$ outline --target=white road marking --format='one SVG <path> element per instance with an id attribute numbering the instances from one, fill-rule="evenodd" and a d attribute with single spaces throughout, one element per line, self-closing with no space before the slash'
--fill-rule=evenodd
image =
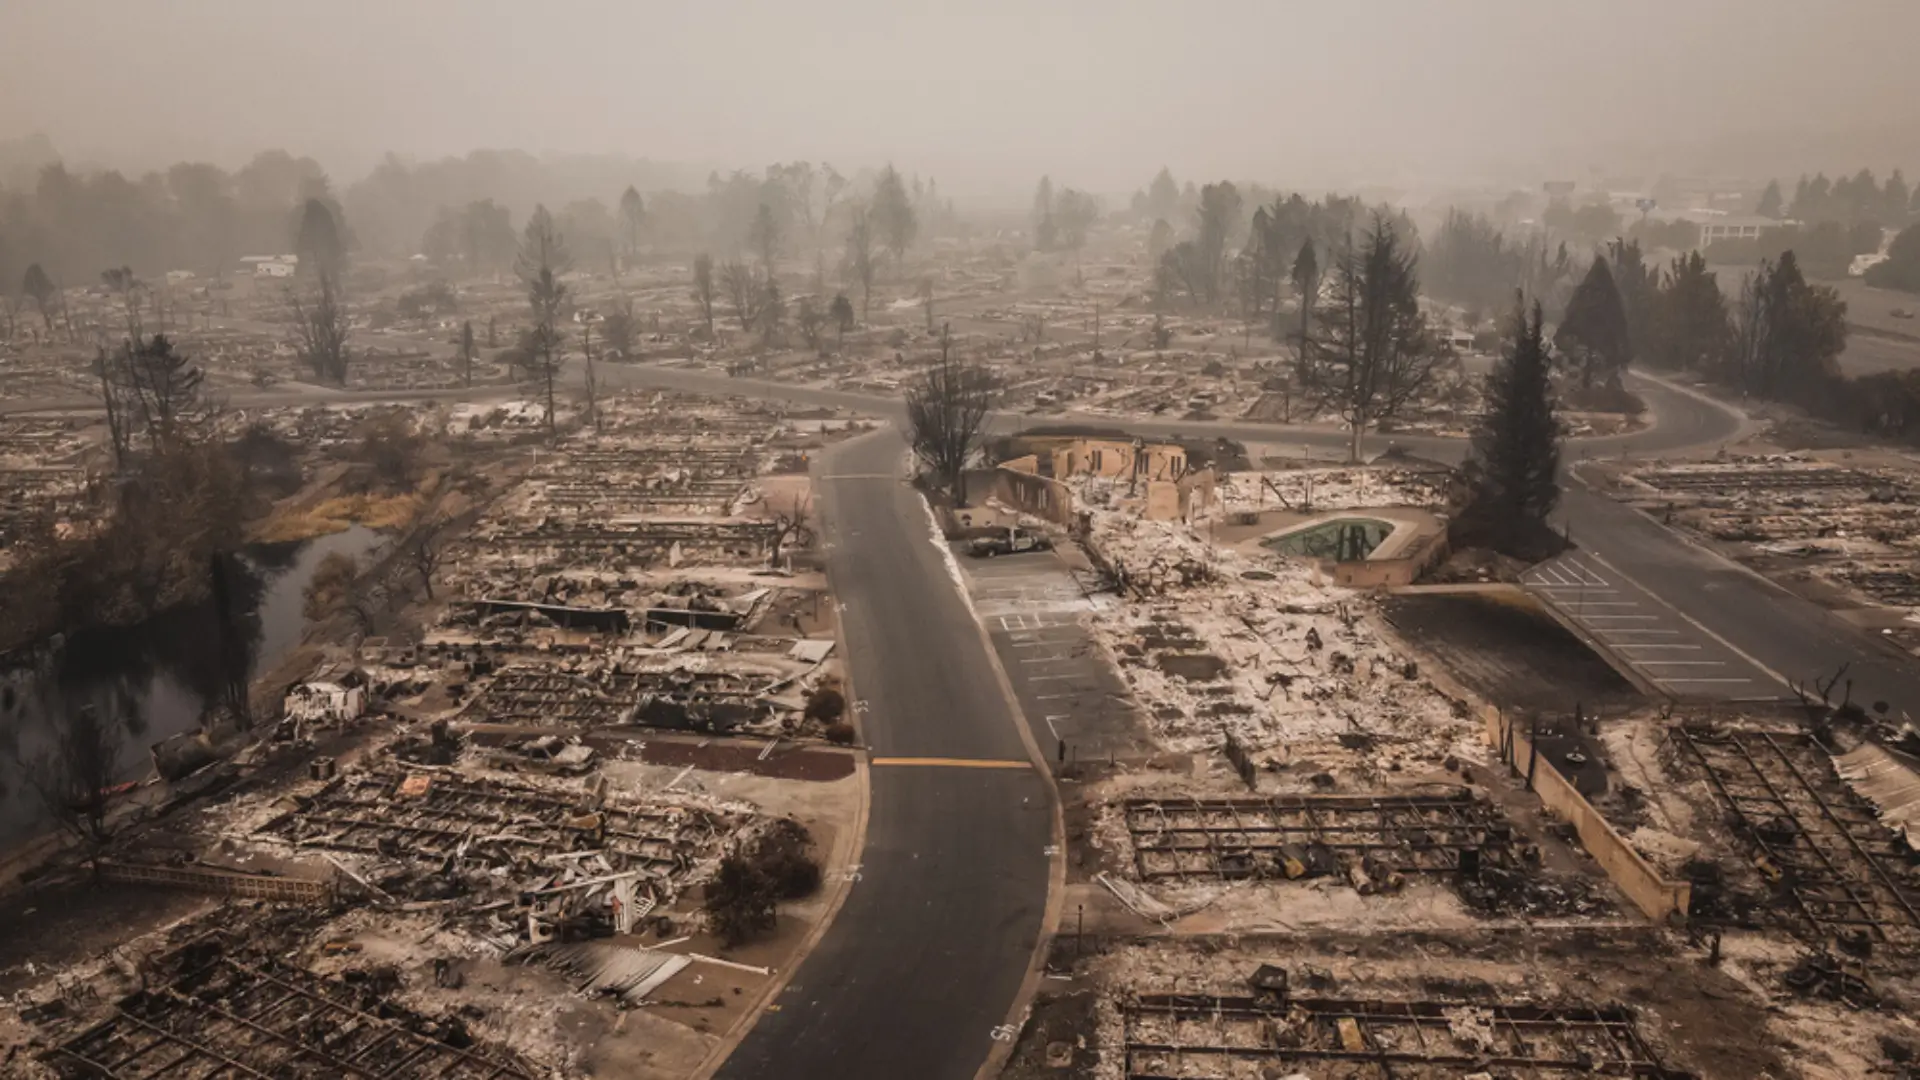
<path id="1" fill-rule="evenodd" d="M 1656 680 L 1666 684 L 1698 683 L 1703 684 L 1742 684 L 1755 682 L 1750 678 L 1660 678 Z"/>
<path id="2" fill-rule="evenodd" d="M 1585 621 L 1598 621 L 1602 620 L 1617 621 L 1660 621 L 1660 617 L 1655 615 L 1602 614 L 1604 615 L 1595 615 L 1585 616 Z"/>
<path id="3" fill-rule="evenodd" d="M 1652 649 L 1701 651 L 1702 646 L 1695 644 L 1641 643 L 1620 643 L 1612 647 L 1621 650 L 1637 650 Z"/>
<path id="4" fill-rule="evenodd" d="M 1695 667 L 1716 666 L 1728 666 L 1724 661 L 1687 661 L 1675 660 L 1669 661 L 1651 660 L 1630 662 L 1637 667 L 1670 666 L 1691 666 Z"/>

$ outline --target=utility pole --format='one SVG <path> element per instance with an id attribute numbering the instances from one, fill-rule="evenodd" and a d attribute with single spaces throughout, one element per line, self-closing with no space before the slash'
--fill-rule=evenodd
<path id="1" fill-rule="evenodd" d="M 585 367 L 585 386 L 589 419 L 595 432 L 600 432 L 600 422 L 597 406 L 597 402 L 591 324 L 587 323 L 583 330 L 583 347 Z"/>

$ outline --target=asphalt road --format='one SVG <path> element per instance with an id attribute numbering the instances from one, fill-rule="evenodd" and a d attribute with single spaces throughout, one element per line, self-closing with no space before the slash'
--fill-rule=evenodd
<path id="1" fill-rule="evenodd" d="M 829 930 L 718 1074 L 733 1080 L 807 1080 L 811 1078 L 954 1080 L 972 1077 L 985 1061 L 1021 985 L 1039 937 L 1049 882 L 1052 811 L 1048 789 L 1034 769 L 977 628 L 936 542 L 922 498 L 900 479 L 905 446 L 897 432 L 888 429 L 838 446 L 820 457 L 815 476 L 852 684 L 872 758 L 869 826 L 858 876 Z M 886 764 L 901 759 L 935 759 L 933 763 Z"/>
<path id="2" fill-rule="evenodd" d="M 1629 674 L 1656 691 L 1676 700 L 1774 700 L 1791 695 L 1771 674 L 1648 590 L 1626 578 L 1593 549 L 1580 548 L 1527 570 L 1521 583 L 1575 628 L 1591 647 L 1610 657 Z"/>

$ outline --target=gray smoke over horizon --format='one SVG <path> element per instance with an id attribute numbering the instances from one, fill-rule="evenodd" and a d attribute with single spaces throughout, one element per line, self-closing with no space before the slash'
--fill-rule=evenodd
<path id="1" fill-rule="evenodd" d="M 267 148 L 315 158 L 342 184 L 363 176 L 390 153 L 415 162 L 500 147 L 546 154 L 616 154 L 663 164 L 679 185 L 700 183 L 708 172 L 794 159 L 831 161 L 850 172 L 887 163 L 939 179 L 950 196 L 1018 203 L 1042 172 L 1103 194 L 1132 192 L 1166 164 L 1182 177 L 1254 179 L 1306 188 L 1416 191 L 1478 186 L 1535 187 L 1542 179 L 1663 175 L 1753 177 L 1920 164 L 1920 69 L 1908 55 L 1920 32 L 1920 5 L 1900 0 L 1840 0 L 1817 6 L 1774 0 L 1625 0 L 1580 6 L 1492 0 L 1463 5 L 1391 0 L 1325 5 L 1228 0 L 1185 8 L 1145 3 L 1028 3 L 994 0 L 952 5 L 843 0 L 824 5 L 746 2 L 666 6 L 576 0 L 507 9 L 446 0 L 330 5 L 201 0 L 182 6 L 115 0 L 0 7 L 0 139 L 44 133 L 69 163 L 141 171 L 199 159 L 234 168 Z"/>

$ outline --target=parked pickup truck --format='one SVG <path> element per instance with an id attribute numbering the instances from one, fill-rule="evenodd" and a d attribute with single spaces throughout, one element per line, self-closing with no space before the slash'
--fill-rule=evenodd
<path id="1" fill-rule="evenodd" d="M 1051 540 L 1043 534 L 1028 529 L 1010 528 L 1002 532 L 998 532 L 993 535 L 976 538 L 969 543 L 968 552 L 973 557 L 987 557 L 1024 552 L 1049 550 L 1052 546 Z"/>

